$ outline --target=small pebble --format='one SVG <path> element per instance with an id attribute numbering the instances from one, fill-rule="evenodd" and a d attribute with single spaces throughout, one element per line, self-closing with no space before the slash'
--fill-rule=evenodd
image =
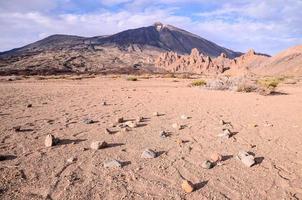
<path id="1" fill-rule="evenodd" d="M 144 150 L 141 156 L 142 158 L 151 159 L 156 157 L 156 152 L 152 151 L 154 150 L 147 149 L 145 150 Z"/>
<path id="2" fill-rule="evenodd" d="M 27 107 L 27 108 L 31 108 L 32 106 L 32 104 L 28 104 Z"/>
<path id="3" fill-rule="evenodd" d="M 125 124 L 129 127 L 131 128 L 135 128 L 139 125 L 135 122 L 131 121 L 127 121 Z"/>
<path id="4" fill-rule="evenodd" d="M 121 162 L 117 160 L 113 159 L 114 160 L 105 161 L 103 164 L 105 168 L 121 168 L 122 166 Z"/>
<path id="5" fill-rule="evenodd" d="M 211 154 L 210 158 L 212 162 L 218 162 L 222 161 L 222 155 L 221 155 L 218 153 L 214 153 L 212 154 Z"/>
<path id="6" fill-rule="evenodd" d="M 58 143 L 58 139 L 57 139 L 53 136 L 54 135 L 48 134 L 45 139 L 45 145 L 46 147 L 50 147 L 56 145 Z"/>
<path id="7" fill-rule="evenodd" d="M 102 102 L 103 107 L 104 106 L 108 105 L 107 104 L 106 101 Z"/>
<path id="8" fill-rule="evenodd" d="M 173 125 L 172 123 L 172 128 L 179 130 L 182 130 L 183 128 L 183 126 L 176 123 L 174 123 Z"/>
<path id="9" fill-rule="evenodd" d="M 166 132 L 165 131 L 161 131 L 160 133 L 160 137 L 163 138 L 167 138 L 168 136 Z"/>
<path id="10" fill-rule="evenodd" d="M 122 128 L 121 129 L 122 132 L 128 132 L 132 130 L 128 127 L 124 127 Z"/>
<path id="11" fill-rule="evenodd" d="M 101 148 L 105 148 L 109 145 L 104 141 L 95 141 L 91 143 L 90 148 L 94 150 L 103 149 Z"/>
<path id="12" fill-rule="evenodd" d="M 154 112 L 153 115 L 154 116 L 159 116 L 159 113 L 158 112 Z"/>
<path id="13" fill-rule="evenodd" d="M 225 125 L 227 123 L 225 121 L 221 119 L 219 122 L 220 125 Z"/>
<path id="14" fill-rule="evenodd" d="M 108 134 L 113 134 L 113 131 L 109 130 L 111 129 L 105 128 L 105 133 Z"/>
<path id="15" fill-rule="evenodd" d="M 177 139 L 176 142 L 180 147 L 184 142 L 182 139 Z"/>
<path id="16" fill-rule="evenodd" d="M 76 158 L 75 157 L 71 157 L 68 159 L 67 160 L 68 163 L 72 163 L 76 161 Z"/>
<path id="17" fill-rule="evenodd" d="M 224 132 L 218 135 L 218 137 L 220 137 L 224 139 L 227 139 L 231 137 L 231 131 L 230 133 L 229 129 L 226 129 L 222 131 Z"/>
<path id="18" fill-rule="evenodd" d="M 20 132 L 21 130 L 21 126 L 15 126 L 14 128 L 13 126 L 13 130 L 17 132 Z"/>
<path id="19" fill-rule="evenodd" d="M 122 117 L 120 117 L 116 119 L 116 122 L 119 123 L 123 123 L 124 122 L 124 118 Z"/>
<path id="20" fill-rule="evenodd" d="M 190 193 L 194 191 L 194 186 L 191 182 L 187 180 L 183 180 L 183 181 L 181 186 L 183 190 L 187 193 Z"/>
<path id="21" fill-rule="evenodd" d="M 137 123 L 143 122 L 144 118 L 142 117 L 137 117 L 136 120 Z"/>
<path id="22" fill-rule="evenodd" d="M 213 166 L 212 162 L 208 160 L 207 160 L 203 162 L 201 166 L 202 168 L 207 169 L 211 169 Z"/>
<path id="23" fill-rule="evenodd" d="M 95 123 L 95 121 L 91 119 L 86 118 L 82 121 L 86 124 L 91 124 Z"/>
<path id="24" fill-rule="evenodd" d="M 180 118 L 184 120 L 189 119 L 189 117 L 185 115 L 181 115 L 181 117 Z"/>
<path id="25" fill-rule="evenodd" d="M 237 157 L 245 166 L 250 167 L 254 165 L 255 164 L 255 160 L 253 155 L 251 155 L 248 153 L 244 151 L 240 151 L 237 155 Z"/>

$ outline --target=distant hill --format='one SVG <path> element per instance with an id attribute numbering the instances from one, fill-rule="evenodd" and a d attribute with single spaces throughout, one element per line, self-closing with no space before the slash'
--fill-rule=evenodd
<path id="1" fill-rule="evenodd" d="M 298 76 L 302 76 L 302 45 L 298 45 L 300 46 L 295 46 L 287 49 L 274 56 L 262 63 L 261 64 L 256 70 L 255 68 L 255 73 L 261 74 L 264 75 L 279 75 Z"/>

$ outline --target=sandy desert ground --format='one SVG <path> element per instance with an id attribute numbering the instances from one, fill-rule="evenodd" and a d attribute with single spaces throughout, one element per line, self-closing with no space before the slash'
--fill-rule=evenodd
<path id="1" fill-rule="evenodd" d="M 254 93 L 239 93 L 227 91 L 212 91 L 195 87 L 187 87 L 191 80 L 179 79 L 178 83 L 169 79 L 141 79 L 135 82 L 127 81 L 123 78 L 98 77 L 93 79 L 73 80 L 60 79 L 56 80 L 39 80 L 32 79 L 9 82 L 5 81 L 0 83 L 0 199 L 107 199 L 254 199 L 302 199 L 302 81 L 295 85 L 281 85 L 278 89 L 283 95 L 264 96 Z M 146 118 L 138 127 L 124 133 L 112 125 L 119 116 L 128 120 L 135 119 L 139 116 Z M 256 164 L 251 167 L 247 167 L 234 157 L 241 149 L 255 154 Z M 223 154 L 223 161 L 211 169 L 202 169 L 201 164 L 215 152 Z M 60 143 L 52 147 L 45 147 L 44 141 L 47 134 L 51 134 L 60 139 Z M 185 193 L 181 187 L 183 177 L 194 184 L 195 192 Z M 107 148 L 96 150 L 89 149 L 92 141 L 103 140 L 109 144 Z M 122 168 L 105 168 L 103 163 L 114 158 L 123 163 Z M 223 126 L 228 126 L 233 133 L 231 138 L 225 140 L 216 136 L 222 132 Z M 153 159 L 140 158 L 142 153 L 147 148 L 157 151 L 157 157 Z M 172 129 L 173 122 L 185 126 L 182 130 Z M 164 130 L 168 132 L 168 137 L 162 138 L 159 133 Z M 94 120 L 92 124 L 83 123 L 86 118 Z M 233 125 L 220 125 L 221 119 Z M 112 130 L 111 134 L 105 132 L 106 127 Z M 161 116 L 153 116 L 153 112 L 159 112 Z M 181 119 L 181 115 L 189 116 L 189 119 Z M 21 126 L 20 130 L 16 130 L 16 126 Z M 102 105 L 105 100 L 108 105 Z"/>

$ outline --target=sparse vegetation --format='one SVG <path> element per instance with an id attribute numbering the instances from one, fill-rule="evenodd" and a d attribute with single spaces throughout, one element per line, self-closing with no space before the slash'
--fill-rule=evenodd
<path id="1" fill-rule="evenodd" d="M 239 84 L 237 90 L 235 91 L 239 92 L 243 92 L 248 93 L 253 92 L 257 90 L 257 87 L 255 85 L 251 84 L 247 84 L 243 83 L 244 84 Z"/>
<path id="2" fill-rule="evenodd" d="M 191 86 L 200 87 L 201 86 L 205 86 L 207 84 L 205 80 L 201 79 L 197 80 L 195 80 L 189 85 Z"/>
<path id="3" fill-rule="evenodd" d="M 129 81 L 138 81 L 138 78 L 133 76 L 129 76 L 129 78 L 128 76 L 126 80 Z"/>
<path id="4" fill-rule="evenodd" d="M 189 74 L 181 74 L 177 76 L 177 78 L 184 79 L 192 79 L 191 75 Z"/>
<path id="5" fill-rule="evenodd" d="M 140 79 L 148 79 L 152 78 L 151 75 L 146 74 L 144 75 L 139 76 Z"/>
<path id="6" fill-rule="evenodd" d="M 258 93 L 265 96 L 275 93 L 275 88 L 282 82 L 286 79 L 283 77 L 265 77 L 267 78 L 259 79 L 257 82 L 258 86 L 259 84 Z"/>
<path id="7" fill-rule="evenodd" d="M 165 74 L 161 77 L 164 78 L 176 78 L 176 75 L 173 73 L 167 73 L 169 74 Z"/>
<path id="8" fill-rule="evenodd" d="M 258 80 L 256 80 L 250 77 L 237 77 L 231 78 L 224 76 L 225 77 L 220 77 L 216 79 L 208 81 L 206 85 L 207 88 L 213 90 L 229 90 L 233 91 L 250 93 L 251 92 L 256 92 L 262 95 L 270 95 L 274 93 L 275 92 L 275 88 L 285 79 L 281 77 L 277 78 L 279 77 L 262 78 Z"/>
<path id="9" fill-rule="evenodd" d="M 269 89 L 275 89 L 283 80 L 284 82 L 284 78 L 283 77 L 279 78 L 281 77 L 271 77 L 269 78 L 264 78 L 257 81 L 258 84 L 263 87 Z"/>

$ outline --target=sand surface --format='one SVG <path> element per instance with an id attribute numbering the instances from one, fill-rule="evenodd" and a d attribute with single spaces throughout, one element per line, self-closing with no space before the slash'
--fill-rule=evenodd
<path id="1" fill-rule="evenodd" d="M 36 80 L 32 79 L 0 83 L 0 154 L 4 160 L 0 161 L 0 199 L 113 199 L 260 199 L 302 199 L 302 82 L 295 85 L 283 85 L 278 89 L 286 95 L 263 96 L 255 93 L 238 93 L 227 91 L 214 91 L 186 86 L 191 81 L 181 79 L 177 83 L 170 79 L 142 79 L 136 82 L 127 81 L 122 78 L 97 77 L 93 79 L 73 80 Z M 135 119 L 139 116 L 146 118 L 139 126 L 128 132 L 122 132 L 111 126 L 119 116 L 128 120 Z M 256 164 L 249 168 L 234 157 L 241 149 L 255 154 Z M 201 165 L 215 151 L 225 156 L 222 162 L 211 169 L 203 169 Z M 218 137 L 224 127 L 219 123 L 220 119 L 231 123 L 233 127 L 229 127 L 234 134 L 230 139 L 222 139 Z M 47 134 L 52 134 L 61 140 L 58 145 L 48 148 L 43 145 Z M 187 194 L 181 189 L 182 177 L 194 183 L 195 191 Z M 108 149 L 90 150 L 90 143 L 97 140 L 105 140 L 109 145 Z M 103 162 L 115 158 L 123 163 L 123 168 L 104 168 Z M 153 159 L 142 159 L 141 154 L 147 148 L 155 150 L 159 156 Z M 171 127 L 174 122 L 186 126 L 181 130 L 176 130 Z M 163 130 L 169 132 L 169 137 L 161 138 L 159 133 Z M 96 120 L 94 124 L 86 124 L 82 121 L 86 118 Z M 114 134 L 106 133 L 105 128 L 110 128 Z M 190 116 L 187 120 L 180 119 L 181 115 Z M 15 126 L 21 126 L 21 131 L 14 131 Z M 153 116 L 153 112 L 159 112 L 161 116 Z M 176 142 L 180 139 L 185 142 L 180 145 Z M 103 101 L 108 102 L 106 106 L 101 105 Z M 73 157 L 73 162 L 66 161 Z M 32 107 L 26 108 L 29 103 Z"/>

